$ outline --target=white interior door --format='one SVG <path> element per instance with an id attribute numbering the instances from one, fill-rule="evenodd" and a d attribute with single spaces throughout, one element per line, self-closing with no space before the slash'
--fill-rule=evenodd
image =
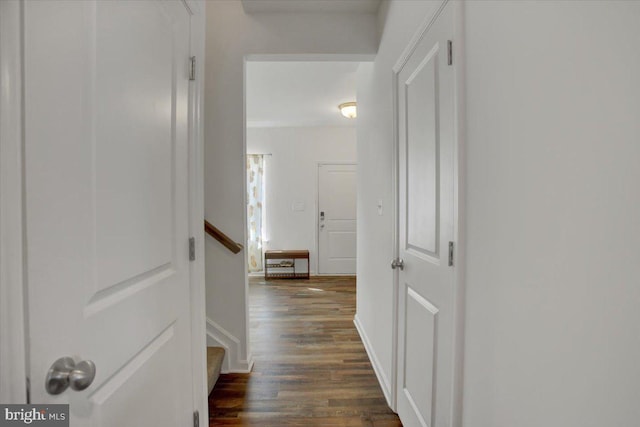
<path id="1" fill-rule="evenodd" d="M 356 165 L 350 164 L 320 164 L 318 176 L 319 188 L 319 202 L 318 221 L 319 249 L 318 274 L 356 274 L 356 221 L 357 187 Z"/>
<path id="2" fill-rule="evenodd" d="M 399 256 L 404 262 L 404 268 L 398 270 L 398 300 L 397 409 L 404 426 L 442 427 L 451 426 L 453 374 L 453 269 L 449 264 L 449 242 L 453 242 L 454 224 L 454 68 L 448 64 L 448 41 L 453 39 L 453 11 L 450 3 L 444 9 L 400 70 L 397 77 L 399 149 Z"/>
<path id="3" fill-rule="evenodd" d="M 28 292 L 29 364 L 32 403 L 70 403 L 72 426 L 191 426 L 194 405 L 192 385 L 188 251 L 188 129 L 190 14 L 182 1 L 69 1 L 24 1 L 26 231 Z M 80 392 L 68 388 L 56 396 L 45 391 L 45 378 L 53 361 L 66 356 L 78 361 L 94 361 L 96 376 L 88 388 Z"/>

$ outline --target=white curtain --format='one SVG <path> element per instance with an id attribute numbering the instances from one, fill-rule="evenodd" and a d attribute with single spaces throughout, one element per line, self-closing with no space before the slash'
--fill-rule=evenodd
<path id="1" fill-rule="evenodd" d="M 252 154 L 247 156 L 247 186 L 248 250 L 248 266 L 249 272 L 258 272 L 263 270 L 263 253 L 262 234 L 263 226 L 262 222 L 263 214 L 264 196 L 263 192 L 264 166 L 264 160 L 263 155 L 254 155 Z"/>

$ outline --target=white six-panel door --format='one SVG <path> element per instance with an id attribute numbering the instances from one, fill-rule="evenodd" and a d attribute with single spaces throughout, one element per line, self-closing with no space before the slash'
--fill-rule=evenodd
<path id="1" fill-rule="evenodd" d="M 190 14 L 182 1 L 28 1 L 24 3 L 24 51 L 26 224 L 29 342 L 29 369 L 32 403 L 71 403 L 71 426 L 186 426 L 192 424 L 193 396 L 192 387 L 188 252 L 188 110 Z M 84 391 L 67 390 L 55 397 L 45 392 L 45 377 L 52 362 L 63 356 L 93 361 L 97 369 L 94 382 Z"/>
<path id="2" fill-rule="evenodd" d="M 445 7 L 397 73 L 399 168 L 399 256 L 404 262 L 404 270 L 399 270 L 398 287 L 397 411 L 405 427 L 447 427 L 451 425 L 453 378 L 454 292 L 453 269 L 449 264 L 449 245 L 454 239 L 454 67 L 448 64 L 448 41 L 453 39 L 453 12 L 451 3 Z"/>
<path id="3" fill-rule="evenodd" d="M 356 223 L 357 185 L 356 164 L 320 164 L 318 175 L 318 198 L 319 202 L 318 223 L 319 248 L 318 273 L 323 274 L 356 274 Z"/>

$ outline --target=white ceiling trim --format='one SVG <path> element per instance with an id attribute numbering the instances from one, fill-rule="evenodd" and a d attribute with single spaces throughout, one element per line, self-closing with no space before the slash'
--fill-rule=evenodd
<path id="1" fill-rule="evenodd" d="M 304 13 L 352 13 L 375 14 L 378 10 L 382 0 L 242 0 L 242 4 L 246 14 L 261 13 L 289 13 L 293 12 Z"/>

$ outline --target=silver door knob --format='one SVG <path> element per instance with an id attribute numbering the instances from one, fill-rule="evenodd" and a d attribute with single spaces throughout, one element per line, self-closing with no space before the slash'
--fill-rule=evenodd
<path id="1" fill-rule="evenodd" d="M 89 360 L 78 362 L 77 365 L 71 357 L 62 357 L 54 362 L 48 371 L 45 382 L 45 387 L 47 392 L 52 395 L 56 395 L 62 393 L 69 387 L 77 392 L 85 389 L 90 386 L 95 377 L 96 369 L 95 364 Z"/>
<path id="2" fill-rule="evenodd" d="M 401 270 L 405 269 L 404 268 L 404 262 L 402 259 L 398 258 L 398 259 L 393 260 L 391 264 L 391 268 L 394 269 L 398 268 Z"/>

